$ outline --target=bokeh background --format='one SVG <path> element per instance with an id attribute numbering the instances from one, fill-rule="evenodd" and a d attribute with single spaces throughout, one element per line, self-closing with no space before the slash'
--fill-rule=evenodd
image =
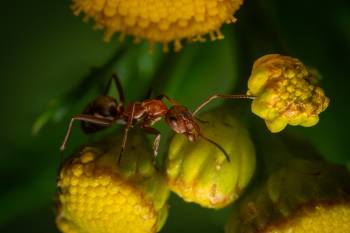
<path id="1" fill-rule="evenodd" d="M 225 25 L 223 29 L 226 38 L 221 41 L 189 44 L 179 53 L 163 54 L 159 47 L 150 55 L 146 42 L 136 45 L 120 44 L 115 37 L 109 44 L 102 41 L 102 32 L 93 31 L 91 25 L 82 23 L 82 18 L 73 16 L 69 8 L 70 0 L 13 0 L 1 2 L 0 73 L 0 120 L 0 232 L 57 232 L 54 220 L 53 206 L 57 168 L 60 162 L 59 146 L 63 138 L 69 117 L 80 111 L 97 93 L 98 87 L 102 85 L 113 72 L 118 73 L 124 85 L 128 101 L 143 98 L 151 87 L 157 93 L 167 93 L 185 105 L 193 108 L 209 95 L 215 93 L 244 92 L 245 84 L 254 60 L 267 53 L 280 53 L 297 57 L 310 67 L 316 68 L 323 77 L 321 83 L 331 101 L 330 107 L 322 114 L 320 123 L 313 128 L 289 127 L 285 133 L 293 134 L 302 139 L 311 142 L 323 156 L 334 163 L 350 164 L 349 136 L 350 124 L 349 98 L 350 40 L 350 2 L 346 0 L 331 1 L 275 0 L 248 0 L 237 14 L 238 22 L 232 25 Z M 222 232 L 231 208 L 218 211 L 208 210 L 185 203 L 173 194 L 170 200 L 170 216 L 162 232 Z M 67 154 L 89 139 L 76 128 L 72 136 Z M 39 116 L 43 116 L 36 126 L 44 126 L 34 137 L 31 129 Z M 82 80 L 87 77 L 89 82 L 81 84 Z M 128 48 L 118 53 L 123 46 Z M 251 114 L 249 118 L 257 118 Z"/>

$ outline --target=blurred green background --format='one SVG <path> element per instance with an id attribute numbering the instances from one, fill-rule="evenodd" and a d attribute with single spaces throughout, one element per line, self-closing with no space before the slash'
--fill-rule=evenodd
<path id="1" fill-rule="evenodd" d="M 152 55 L 148 53 L 147 44 L 133 45 L 115 60 L 115 55 L 121 44 L 115 39 L 107 44 L 102 41 L 102 32 L 93 31 L 91 25 L 82 23 L 82 19 L 72 15 L 69 8 L 70 0 L 2 1 L 0 49 L 1 82 L 0 86 L 1 100 L 0 195 L 0 232 L 57 232 L 54 221 L 53 204 L 57 169 L 60 161 L 59 146 L 62 141 L 68 121 L 74 113 L 78 113 L 97 92 L 96 86 L 102 85 L 112 72 L 117 72 L 121 78 L 125 88 L 128 101 L 143 98 L 149 89 L 153 88 L 156 93 L 167 93 L 185 105 L 193 108 L 209 95 L 215 93 L 244 92 L 245 84 L 254 60 L 267 53 L 281 53 L 297 57 L 309 66 L 317 68 L 323 78 L 321 84 L 331 99 L 331 105 L 321 116 L 321 122 L 314 128 L 288 127 L 287 132 L 312 143 L 328 160 L 342 164 L 350 164 L 349 136 L 350 120 L 349 102 L 350 34 L 350 2 L 346 0 L 331 1 L 275 0 L 248 0 L 237 14 L 238 23 L 224 26 L 225 40 L 214 42 L 187 44 L 180 53 L 162 54 L 160 47 Z M 218 211 L 208 210 L 184 202 L 173 195 L 170 201 L 170 216 L 162 232 L 222 232 L 231 208 Z M 36 136 L 32 136 L 32 126 L 37 118 L 48 110 L 59 105 L 51 119 Z M 51 101 L 66 95 L 91 73 L 93 67 L 95 71 L 85 89 L 80 86 L 79 92 L 63 100 L 64 106 Z M 76 128 L 70 141 L 68 153 L 87 141 L 87 137 Z M 257 119 L 251 113 L 248 118 Z M 262 120 L 259 124 L 264 127 Z"/>

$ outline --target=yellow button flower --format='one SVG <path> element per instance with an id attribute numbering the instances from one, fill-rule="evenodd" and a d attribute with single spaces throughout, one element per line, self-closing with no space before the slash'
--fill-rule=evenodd
<path id="1" fill-rule="evenodd" d="M 193 202 L 208 208 L 221 208 L 227 206 L 238 198 L 246 187 L 251 179 L 255 170 L 255 150 L 247 131 L 236 118 L 231 113 L 219 108 L 207 113 L 200 115 L 200 119 L 208 122 L 200 124 L 203 135 L 219 144 L 227 153 L 230 159 L 229 163 L 220 149 L 200 138 L 195 142 L 189 142 L 187 138 L 182 135 L 175 135 L 170 144 L 168 156 L 166 163 L 166 173 L 168 184 L 171 190 L 188 202 Z"/>
<path id="2" fill-rule="evenodd" d="M 252 72 L 248 82 L 248 95 L 256 96 L 252 104 L 252 112 L 264 119 L 268 128 L 272 132 L 278 132 L 284 129 L 288 124 L 293 125 L 300 125 L 305 127 L 309 127 L 318 123 L 319 119 L 318 115 L 328 107 L 329 103 L 329 98 L 325 96 L 324 92 L 317 84 L 317 77 L 311 72 L 297 59 L 291 57 L 274 54 L 260 57 L 254 64 Z"/>
<path id="3" fill-rule="evenodd" d="M 338 167 L 319 160 L 299 159 L 291 159 L 287 160 L 283 160 L 285 165 L 276 171 L 270 172 L 266 182 L 264 182 L 250 191 L 238 205 L 226 228 L 226 233 L 250 233 L 254 232 L 265 233 L 339 233 L 350 232 L 350 192 L 349 173 L 342 167 Z M 269 159 L 268 163 L 274 163 L 273 159 Z M 281 153 L 277 155 L 281 158 Z"/>
<path id="4" fill-rule="evenodd" d="M 235 22 L 233 15 L 239 8 L 244 0 L 144 0 L 73 0 L 73 9 L 75 14 L 78 15 L 83 12 L 87 18 L 93 18 L 96 23 L 97 28 L 105 29 L 105 39 L 109 40 L 114 33 L 119 32 L 123 35 L 131 35 L 137 38 L 146 39 L 152 43 L 159 42 L 166 44 L 175 40 L 175 51 L 181 48 L 180 40 L 184 38 L 202 40 L 201 36 L 209 33 L 212 39 L 223 37 L 219 30 L 223 23 Z"/>
<path id="5" fill-rule="evenodd" d="M 123 156 L 120 166 L 117 166 L 117 157 L 120 151 L 121 138 L 111 138 L 93 146 L 86 146 L 81 150 L 68 162 L 64 165 L 59 174 L 58 187 L 59 188 L 56 221 L 60 230 L 65 233 L 132 233 L 148 233 L 157 232 L 165 221 L 167 214 L 166 202 L 169 192 L 163 178 L 154 168 L 152 162 L 152 152 L 147 143 L 144 136 L 130 134 L 126 151 Z"/>

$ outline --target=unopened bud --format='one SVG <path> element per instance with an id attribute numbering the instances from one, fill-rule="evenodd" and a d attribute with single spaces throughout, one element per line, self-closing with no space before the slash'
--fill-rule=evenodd
<path id="1" fill-rule="evenodd" d="M 247 131 L 238 120 L 232 114 L 222 109 L 214 109 L 213 111 L 200 115 L 199 118 L 207 123 L 200 123 L 200 127 L 203 135 L 219 144 L 227 153 L 230 159 L 230 162 L 226 159 L 224 154 L 216 146 L 201 138 L 194 142 L 190 142 L 182 135 L 175 135 L 171 142 L 166 165 L 166 170 L 167 180 L 171 190 L 188 202 L 193 202 L 209 208 L 219 208 L 224 207 L 231 203 L 239 197 L 249 182 L 255 170 L 255 150 Z"/>
<path id="2" fill-rule="evenodd" d="M 317 78 L 314 73 L 309 71 L 298 59 L 286 56 L 275 54 L 260 57 L 254 64 L 252 72 L 248 82 L 248 94 L 256 97 L 252 103 L 252 112 L 264 119 L 268 128 L 272 132 L 278 132 L 284 129 L 288 124 L 293 125 L 300 125 L 305 127 L 309 127 L 318 123 L 319 119 L 318 115 L 328 107 L 329 103 L 329 98 L 325 96 L 324 92 L 317 84 Z"/>

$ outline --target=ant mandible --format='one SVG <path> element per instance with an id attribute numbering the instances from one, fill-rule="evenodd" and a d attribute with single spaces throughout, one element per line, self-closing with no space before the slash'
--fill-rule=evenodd
<path id="1" fill-rule="evenodd" d="M 253 98 L 255 97 L 244 95 L 228 95 L 216 94 L 211 96 L 204 102 L 192 113 L 184 106 L 179 104 L 167 95 L 161 95 L 155 98 L 146 99 L 141 102 L 131 102 L 125 108 L 125 103 L 124 92 L 120 81 L 115 74 L 109 81 L 102 95 L 98 97 L 86 107 L 82 114 L 77 114 L 71 118 L 64 140 L 60 148 L 61 152 L 65 150 L 73 125 L 74 121 L 82 121 L 81 125 L 84 132 L 88 134 L 100 131 L 115 124 L 125 124 L 124 128 L 124 132 L 120 154 L 118 160 L 118 164 L 120 164 L 121 158 L 126 146 L 129 129 L 138 123 L 145 130 L 149 133 L 155 135 L 153 144 L 154 162 L 158 153 L 158 149 L 161 137 L 160 132 L 151 126 L 163 118 L 164 118 L 167 125 L 176 133 L 183 134 L 192 142 L 201 138 L 212 144 L 220 150 L 225 156 L 228 162 L 230 159 L 228 154 L 218 143 L 208 138 L 202 134 L 199 126 L 196 121 L 195 114 L 212 100 L 218 98 L 232 99 Z M 116 85 L 119 96 L 119 102 L 114 98 L 107 95 L 111 85 L 113 79 Z M 169 109 L 163 101 L 163 97 L 172 105 Z"/>

